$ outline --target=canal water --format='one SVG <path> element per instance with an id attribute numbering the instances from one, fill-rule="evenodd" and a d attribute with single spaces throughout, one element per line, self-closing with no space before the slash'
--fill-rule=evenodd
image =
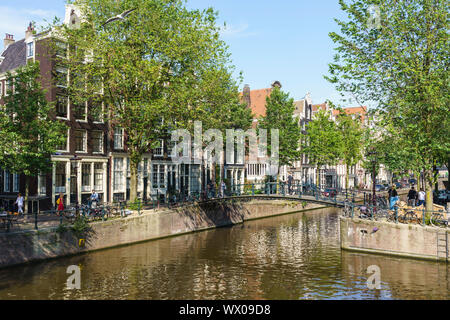
<path id="1" fill-rule="evenodd" d="M 275 217 L 247 222 L 243 224 L 133 245 L 23 266 L 0 270 L 0 300 L 9 299 L 320 299 L 449 299 L 450 279 L 450 269 L 446 264 L 341 251 L 339 241 L 338 209 L 331 208 L 302 213 Z M 70 290 L 66 288 L 67 268 L 71 265 L 81 266 L 81 290 Z M 381 289 L 368 289 L 367 280 L 370 275 L 367 270 L 370 265 L 379 266 L 381 273 Z"/>

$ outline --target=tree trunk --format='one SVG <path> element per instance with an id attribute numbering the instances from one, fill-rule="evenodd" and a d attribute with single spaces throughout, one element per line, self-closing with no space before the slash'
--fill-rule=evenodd
<path id="1" fill-rule="evenodd" d="M 416 189 L 418 193 L 420 190 L 420 171 L 415 172 L 417 171 L 414 172 L 414 173 L 417 183 L 417 189 Z"/>
<path id="2" fill-rule="evenodd" d="M 429 212 L 429 216 L 430 215 L 433 208 L 433 196 L 432 191 L 433 187 L 432 180 L 432 174 L 433 174 L 432 170 L 428 169 L 424 171 L 424 180 L 426 196 L 426 211 Z"/>
<path id="3" fill-rule="evenodd" d="M 137 198 L 137 191 L 138 181 L 137 170 L 138 164 L 133 161 L 132 162 L 130 158 L 130 202 L 135 202 Z"/>
<path id="4" fill-rule="evenodd" d="M 29 188 L 29 178 L 26 174 L 25 179 L 25 190 L 24 205 L 24 209 L 23 207 L 24 213 L 26 213 L 28 212 L 28 206 Z"/>
<path id="5" fill-rule="evenodd" d="M 316 188 L 319 192 L 320 188 L 320 166 L 317 166 L 316 173 Z"/>
<path id="6" fill-rule="evenodd" d="M 347 193 L 349 181 L 349 167 L 350 166 L 346 165 L 346 172 L 345 187 Z"/>

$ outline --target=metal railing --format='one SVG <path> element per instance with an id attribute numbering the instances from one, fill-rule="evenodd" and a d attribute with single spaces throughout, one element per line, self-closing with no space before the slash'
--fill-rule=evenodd
<path id="1" fill-rule="evenodd" d="M 434 226 L 447 228 L 449 226 L 450 218 L 450 212 L 448 210 L 435 210 L 427 211 L 424 206 L 418 207 L 400 207 L 397 203 L 391 211 L 387 206 L 367 204 L 369 203 L 359 205 L 351 202 L 346 202 L 342 211 L 342 215 L 347 217 L 365 219 L 377 221 L 384 221 L 396 223 L 413 224 L 418 224 L 424 226 Z"/>
<path id="2" fill-rule="evenodd" d="M 366 204 L 372 200 L 366 193 L 355 190 L 348 190 L 337 188 L 319 188 L 312 184 L 303 184 L 298 181 L 292 182 L 265 182 L 241 184 L 229 184 L 223 187 L 210 184 L 202 191 L 188 191 L 168 192 L 163 194 L 157 193 L 144 199 L 140 198 L 133 202 L 127 201 L 120 201 L 112 203 L 93 203 L 69 205 L 65 210 L 59 211 L 55 209 L 37 212 L 32 214 L 0 216 L 0 231 L 8 232 L 14 228 L 19 230 L 26 229 L 36 229 L 74 223 L 76 219 L 82 217 L 90 221 L 97 221 L 118 218 L 124 218 L 136 211 L 139 216 L 146 210 L 177 207 L 199 202 L 243 196 L 259 196 L 282 197 L 304 200 L 313 200 L 325 202 L 329 204 L 344 207 L 351 203 L 353 212 L 356 207 L 355 201 L 362 201 Z M 381 204 L 385 204 L 386 200 L 380 197 L 376 200 Z"/>

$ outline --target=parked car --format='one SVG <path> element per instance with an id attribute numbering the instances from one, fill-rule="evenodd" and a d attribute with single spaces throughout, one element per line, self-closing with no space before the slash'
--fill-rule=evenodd
<path id="1" fill-rule="evenodd" d="M 389 190 L 389 184 L 387 183 L 385 183 L 383 184 L 384 190 L 385 191 Z"/>
<path id="2" fill-rule="evenodd" d="M 402 184 L 400 182 L 396 182 L 394 183 L 397 189 L 399 189 L 403 188 Z"/>
<path id="3" fill-rule="evenodd" d="M 436 201 L 438 203 L 440 203 L 444 205 L 448 202 L 450 202 L 450 191 L 448 190 L 439 190 Z"/>
<path id="4" fill-rule="evenodd" d="M 417 184 L 417 180 L 415 179 L 409 179 L 409 181 L 408 181 L 410 185 L 416 185 Z"/>
<path id="5" fill-rule="evenodd" d="M 384 191 L 385 189 L 384 185 L 378 184 L 376 184 L 375 187 L 376 192 Z"/>

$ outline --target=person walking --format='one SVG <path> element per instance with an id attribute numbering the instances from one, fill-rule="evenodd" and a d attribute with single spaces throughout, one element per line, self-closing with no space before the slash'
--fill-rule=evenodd
<path id="1" fill-rule="evenodd" d="M 414 187 L 415 186 L 412 186 L 408 193 L 408 205 L 412 207 L 415 207 L 415 205 L 417 197 L 417 193 Z"/>
<path id="2" fill-rule="evenodd" d="M 220 183 L 221 198 L 224 198 L 225 195 L 226 185 L 222 179 Z"/>
<path id="3" fill-rule="evenodd" d="M 418 202 L 417 206 L 425 205 L 425 195 L 426 195 L 424 191 L 423 192 L 423 188 L 421 188 L 418 194 Z"/>
<path id="4" fill-rule="evenodd" d="M 64 209 L 64 197 L 62 193 L 61 194 L 60 192 L 59 197 L 56 202 L 57 205 L 58 215 L 61 215 L 61 213 Z"/>
<path id="5" fill-rule="evenodd" d="M 396 185 L 395 187 L 394 183 L 388 191 L 390 204 L 390 210 L 393 210 L 395 205 L 398 200 L 398 194 L 396 190 Z"/>
<path id="6" fill-rule="evenodd" d="M 23 214 L 23 211 L 24 199 L 21 195 L 20 193 L 19 193 L 17 198 L 15 204 L 17 204 L 18 208 L 18 212 L 19 214 Z"/>
<path id="7" fill-rule="evenodd" d="M 292 192 L 292 189 L 293 177 L 290 173 L 287 180 L 288 180 L 288 190 L 289 196 Z"/>

